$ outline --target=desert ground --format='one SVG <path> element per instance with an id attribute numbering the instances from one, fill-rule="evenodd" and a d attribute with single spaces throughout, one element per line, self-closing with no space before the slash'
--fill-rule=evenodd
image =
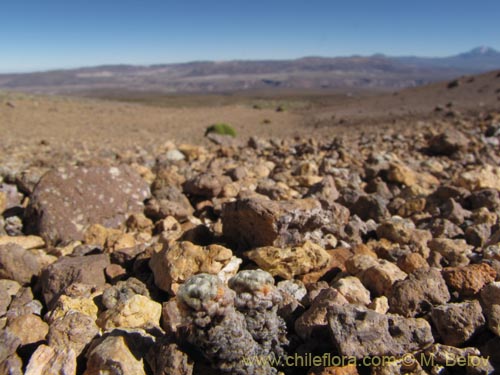
<path id="1" fill-rule="evenodd" d="M 249 92 L 227 95 L 162 95 L 151 93 L 101 93 L 92 97 L 31 95 L 15 92 L 0 92 L 0 374 L 129 375 L 278 375 L 494 374 L 500 372 L 500 71 L 393 92 Z M 205 135 L 206 127 L 223 122 L 235 127 L 237 137 Z"/>

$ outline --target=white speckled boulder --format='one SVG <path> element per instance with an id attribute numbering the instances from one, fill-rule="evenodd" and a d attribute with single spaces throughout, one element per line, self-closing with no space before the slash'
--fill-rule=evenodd
<path id="1" fill-rule="evenodd" d="M 83 234 L 89 225 L 97 223 L 109 227 L 118 227 L 131 213 L 143 212 L 143 201 L 151 195 L 147 183 L 128 166 L 118 167 L 71 167 L 46 173 L 35 188 L 28 208 L 28 229 L 44 238 L 47 243 L 53 245 L 83 239 Z"/>

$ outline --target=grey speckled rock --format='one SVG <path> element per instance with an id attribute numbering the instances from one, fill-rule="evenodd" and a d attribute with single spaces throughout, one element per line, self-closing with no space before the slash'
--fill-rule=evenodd
<path id="1" fill-rule="evenodd" d="M 444 344 L 454 346 L 459 346 L 471 338 L 476 332 L 480 328 L 485 325 L 485 319 L 482 313 L 482 309 L 478 299 L 461 303 L 451 303 L 434 308 L 431 313 L 432 321 Z"/>
<path id="2" fill-rule="evenodd" d="M 332 305 L 328 310 L 329 329 L 333 343 L 340 355 L 360 357 L 368 356 L 397 355 L 418 350 L 426 347 L 434 342 L 429 323 L 423 319 L 404 318 L 397 315 L 383 315 L 370 310 L 350 305 L 343 306 Z"/>
<path id="3" fill-rule="evenodd" d="M 408 317 L 414 317 L 419 314 L 429 312 L 433 305 L 439 305 L 448 302 L 450 298 L 450 294 L 440 271 L 434 268 L 429 270 L 418 270 L 409 275 L 407 279 L 396 282 L 393 287 L 391 295 L 389 299 L 390 311 Z"/>
<path id="4" fill-rule="evenodd" d="M 116 227 L 124 221 L 130 213 L 143 212 L 143 201 L 150 196 L 149 186 L 129 166 L 92 168 L 74 167 L 49 172 L 43 176 L 33 192 L 27 214 L 29 231 L 40 234 L 48 243 L 53 245 L 82 239 L 85 229 L 91 224 L 98 223 L 108 227 Z"/>

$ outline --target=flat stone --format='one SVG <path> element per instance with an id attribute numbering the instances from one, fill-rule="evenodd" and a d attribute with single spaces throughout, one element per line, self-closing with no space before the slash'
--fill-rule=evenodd
<path id="1" fill-rule="evenodd" d="M 22 247 L 26 250 L 42 248 L 45 246 L 45 242 L 42 238 L 37 236 L 30 235 L 28 236 L 0 236 L 0 246 L 11 243 L 11 244 L 15 244 Z"/>
<path id="2" fill-rule="evenodd" d="M 23 285 L 30 284 L 34 276 L 38 276 L 40 273 L 44 264 L 41 262 L 41 258 L 37 254 L 18 245 L 10 243 L 4 245 L 0 245 L 0 278 L 10 279 L 18 282 Z"/>

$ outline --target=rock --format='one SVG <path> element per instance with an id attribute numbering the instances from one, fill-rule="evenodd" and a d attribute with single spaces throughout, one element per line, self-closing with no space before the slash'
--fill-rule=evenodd
<path id="1" fill-rule="evenodd" d="M 6 313 L 9 306 L 11 302 L 11 295 L 5 290 L 0 288 L 0 317 L 3 317 Z"/>
<path id="2" fill-rule="evenodd" d="M 184 193 L 189 195 L 203 197 L 209 199 L 219 196 L 221 192 L 223 187 L 227 184 L 231 183 L 231 179 L 226 176 L 217 175 L 212 173 L 202 173 L 198 175 L 193 178 L 186 181 L 183 185 L 183 189 Z"/>
<path id="3" fill-rule="evenodd" d="M 449 197 L 445 203 L 440 206 L 441 213 L 442 217 L 443 217 L 449 220 L 453 223 L 457 225 L 462 225 L 466 219 L 471 216 L 471 212 L 467 210 L 463 209 L 461 205 L 453 199 Z"/>
<path id="4" fill-rule="evenodd" d="M 356 215 L 364 221 L 370 220 L 371 219 L 377 222 L 381 222 L 391 216 L 387 208 L 387 203 L 381 197 L 374 195 L 361 195 L 356 202 L 351 208 L 351 214 Z"/>
<path id="5" fill-rule="evenodd" d="M 54 303 L 64 290 L 67 287 L 74 283 L 81 283 L 95 285 L 104 285 L 106 281 L 105 279 L 104 270 L 110 263 L 108 255 L 103 254 L 78 257 L 62 257 L 48 267 L 43 270 L 41 276 L 41 284 L 43 296 L 46 304 L 52 309 Z"/>
<path id="6" fill-rule="evenodd" d="M 10 279 L 18 282 L 23 285 L 30 284 L 34 276 L 38 276 L 44 265 L 40 261 L 40 257 L 36 256 L 35 253 L 30 250 L 26 250 L 22 247 L 18 245 L 9 243 L 5 245 L 0 245 L 0 278 Z"/>
<path id="7" fill-rule="evenodd" d="M 354 356 L 359 359 L 366 356 L 399 355 L 425 348 L 434 341 L 429 323 L 423 319 L 404 318 L 397 315 L 384 315 L 363 308 L 350 305 L 331 305 L 328 310 L 328 328 L 330 332 L 333 345 L 340 355 L 347 356 Z"/>
<path id="8" fill-rule="evenodd" d="M 318 200 L 311 198 L 286 201 L 273 201 L 260 198 L 246 198 L 224 204 L 222 208 L 223 235 L 241 250 L 246 250 L 258 247 L 270 246 L 279 247 L 288 247 L 300 245 L 306 240 L 317 237 L 319 241 L 322 237 L 321 228 L 327 226 L 343 227 L 349 220 L 349 212 L 346 208 L 337 204 L 333 204 L 328 211 L 324 210 Z"/>
<path id="9" fill-rule="evenodd" d="M 327 327 L 328 323 L 327 312 L 329 307 L 333 306 L 334 304 L 345 305 L 349 303 L 335 288 L 326 288 L 319 293 L 312 303 L 309 309 L 304 312 L 295 322 L 295 331 L 299 337 L 305 340 L 313 339 L 316 340 L 328 338 L 328 333 L 325 328 Z"/>
<path id="10" fill-rule="evenodd" d="M 100 314 L 97 323 L 102 329 L 107 330 L 115 328 L 146 328 L 159 327 L 162 308 L 161 304 L 156 302 L 145 296 L 138 294 L 136 294 L 131 297 L 121 301 L 111 308 Z"/>
<path id="11" fill-rule="evenodd" d="M 22 375 L 23 373 L 22 369 L 23 365 L 22 361 L 19 357 L 16 352 L 21 343 L 18 337 L 7 330 L 0 330 L 0 341 L 3 345 L 0 345 L 0 373 L 10 375 Z"/>
<path id="12" fill-rule="evenodd" d="M 60 348 L 55 348 L 45 345 L 40 345 L 32 355 L 26 369 L 25 375 L 37 375 L 41 374 L 48 375 L 76 375 L 77 368 L 76 355 L 72 349 Z"/>
<path id="13" fill-rule="evenodd" d="M 371 310 L 373 310 L 378 313 L 382 314 L 386 314 L 389 310 L 389 304 L 388 300 L 386 296 L 382 296 L 374 299 L 368 306 Z"/>
<path id="14" fill-rule="evenodd" d="M 431 250 L 436 252 L 440 254 L 444 259 L 449 266 L 464 266 L 469 264 L 469 260 L 467 256 L 471 253 L 472 247 L 465 242 L 466 241 L 461 239 L 455 240 L 443 238 L 436 238 L 428 242 L 428 245 Z"/>
<path id="15" fill-rule="evenodd" d="M 75 310 L 70 310 L 63 316 L 52 321 L 50 325 L 47 340 L 50 347 L 65 350 L 71 349 L 77 356 L 81 354 L 84 349 L 99 333 L 99 329 L 95 322 L 95 318 Z"/>
<path id="16" fill-rule="evenodd" d="M 449 371 L 457 370 L 465 367 L 466 373 L 471 375 L 490 374 L 494 373 L 494 370 L 489 360 L 476 348 L 472 347 L 460 348 L 439 344 L 435 344 L 425 350 L 424 354 L 425 358 L 432 359 L 435 368 L 442 366 Z"/>
<path id="17" fill-rule="evenodd" d="M 179 308 L 176 298 L 175 297 L 162 304 L 161 327 L 167 334 L 167 335 L 176 333 L 178 329 L 182 324 L 182 314 Z"/>
<path id="18" fill-rule="evenodd" d="M 484 305 L 488 308 L 496 304 L 500 305 L 500 281 L 496 281 L 498 282 L 493 282 L 483 287 L 481 291 L 481 299 Z"/>
<path id="19" fill-rule="evenodd" d="M 7 329 L 13 334 L 19 338 L 21 345 L 26 345 L 36 343 L 44 340 L 48 332 L 49 327 L 39 316 L 31 314 L 27 314 L 16 318 L 8 322 Z"/>
<path id="20" fill-rule="evenodd" d="M 431 190 L 436 186 L 438 186 L 440 183 L 438 179 L 432 175 L 427 173 L 418 173 L 409 167 L 400 163 L 390 162 L 387 174 L 387 180 L 392 182 L 407 186 L 418 186 L 423 192 L 427 192 Z"/>
<path id="21" fill-rule="evenodd" d="M 434 155 L 441 155 L 450 156 L 458 152 L 465 150 L 468 144 L 469 140 L 464 134 L 457 130 L 453 129 L 448 129 L 447 131 L 434 136 L 429 140 L 429 151 Z"/>
<path id="22" fill-rule="evenodd" d="M 0 214 L 2 214 L 5 210 L 7 207 L 7 196 L 5 192 L 1 191 L 0 192 Z"/>
<path id="23" fill-rule="evenodd" d="M 491 226 L 485 223 L 479 224 L 468 227 L 465 232 L 465 238 L 467 243 L 475 247 L 481 247 L 485 245 L 490 237 L 491 233 Z"/>
<path id="24" fill-rule="evenodd" d="M 37 236 L 30 235 L 28 236 L 0 236 L 0 246 L 8 244 L 15 244 L 25 249 L 26 250 L 42 248 L 46 245 L 42 238 Z"/>
<path id="25" fill-rule="evenodd" d="M 408 274 L 410 274 L 416 271 L 429 269 L 429 265 L 425 259 L 418 253 L 407 253 L 398 258 L 397 262 L 397 266 L 403 271 Z"/>
<path id="26" fill-rule="evenodd" d="M 89 225 L 97 223 L 109 227 L 116 227 L 124 222 L 130 213 L 140 213 L 143 209 L 143 202 L 150 194 L 148 185 L 128 166 L 119 167 L 71 167 L 57 171 L 51 171 L 44 175 L 36 187 L 31 197 L 27 215 L 30 231 L 39 234 L 48 244 L 55 245 L 83 239 L 83 234 Z"/>
<path id="27" fill-rule="evenodd" d="M 6 314 L 7 319 L 10 321 L 22 316 L 32 314 L 36 315 L 40 315 L 43 308 L 42 303 L 34 298 L 31 288 L 28 287 L 24 288 L 20 288 L 18 292 L 13 296 L 8 310 Z"/>
<path id="28" fill-rule="evenodd" d="M 251 260 L 256 263 L 259 267 L 275 276 L 279 276 L 285 279 L 292 279 L 299 275 L 304 275 L 324 268 L 330 264 L 330 255 L 320 246 L 307 240 L 302 246 L 282 249 L 270 246 L 262 247 L 246 252 L 245 255 Z"/>
<path id="29" fill-rule="evenodd" d="M 428 241 L 432 239 L 432 236 L 430 232 L 425 230 L 416 229 L 414 224 L 411 220 L 393 217 L 391 219 L 384 222 L 379 225 L 376 230 L 377 236 L 382 239 L 384 238 L 390 241 L 403 245 L 407 245 L 411 246 L 425 258 L 427 258 L 429 254 L 429 250 L 427 246 Z"/>
<path id="30" fill-rule="evenodd" d="M 484 207 L 491 211 L 495 211 L 500 205 L 500 198 L 498 189 L 494 189 L 488 188 L 490 189 L 483 189 L 472 192 L 466 199 L 467 204 L 469 205 L 471 209 L 478 209 Z"/>
<path id="31" fill-rule="evenodd" d="M 405 279 L 407 275 L 395 265 L 385 260 L 380 260 L 377 265 L 371 267 L 364 271 L 361 276 L 361 280 L 364 286 L 372 292 L 374 296 L 388 295 L 392 289 L 393 284 L 397 281 Z"/>
<path id="32" fill-rule="evenodd" d="M 357 375 L 359 374 L 357 370 L 356 364 L 350 364 L 343 366 L 337 366 L 337 365 L 325 367 L 312 367 L 306 375 Z"/>
<path id="33" fill-rule="evenodd" d="M 433 306 L 444 304 L 450 300 L 450 294 L 441 273 L 436 268 L 418 270 L 411 274 L 404 280 L 396 281 L 392 289 L 389 300 L 390 311 L 407 317 L 415 317 L 429 312 Z"/>
<path id="34" fill-rule="evenodd" d="M 490 331 L 494 333 L 495 335 L 500 336 L 500 304 L 496 304 L 494 305 L 493 305 L 485 311 L 485 313 Z"/>
<path id="35" fill-rule="evenodd" d="M 483 315 L 480 303 L 476 300 L 459 303 L 450 303 L 440 306 L 434 307 L 431 312 L 432 321 L 436 329 L 444 344 L 454 346 L 459 346 L 463 344 L 473 336 L 479 328 L 483 327 L 485 323 L 485 319 Z"/>
<path id="36" fill-rule="evenodd" d="M 486 263 L 479 264 L 474 264 L 462 267 L 448 267 L 442 270 L 443 276 L 450 290 L 458 292 L 461 297 L 470 297 L 475 295 L 480 292 L 484 285 L 495 281 L 497 274 L 495 270 L 491 266 Z"/>
<path id="37" fill-rule="evenodd" d="M 232 260 L 233 256 L 231 250 L 219 245 L 210 245 L 206 247 L 199 246 L 187 241 L 183 241 L 174 244 L 170 247 L 166 246 L 158 253 L 154 253 L 150 260 L 149 265 L 154 274 L 155 283 L 159 288 L 172 294 L 175 294 L 179 286 L 183 283 L 191 276 L 198 273 L 204 273 L 217 274 L 223 270 Z"/>
<path id="38" fill-rule="evenodd" d="M 142 357 L 137 355 L 134 349 L 133 335 L 121 336 L 115 336 L 111 335 L 104 338 L 92 348 L 90 350 L 87 356 L 88 357 L 86 369 L 83 375 L 99 375 L 108 373 L 112 374 L 129 375 L 145 375 L 144 363 Z M 139 343 L 135 343 L 137 346 Z"/>
<path id="39" fill-rule="evenodd" d="M 94 300 L 98 295 L 91 295 L 84 297 L 81 296 L 77 297 L 72 297 L 65 295 L 61 295 L 55 302 L 51 311 L 46 315 L 46 320 L 51 323 L 59 319 L 63 318 L 69 313 L 74 312 L 78 312 L 90 317 L 94 322 L 97 318 L 98 308 Z"/>
<path id="40" fill-rule="evenodd" d="M 370 268 L 378 265 L 378 261 L 376 257 L 369 255 L 359 254 L 361 255 L 355 255 L 348 259 L 345 263 L 346 269 L 349 274 L 360 277 L 366 270 Z"/>
<path id="41" fill-rule="evenodd" d="M 332 287 L 336 289 L 346 298 L 349 303 L 353 304 L 364 305 L 366 306 L 370 304 L 370 292 L 366 289 L 358 278 L 353 276 L 347 276 L 349 277 L 342 278 L 333 283 Z"/>
<path id="42" fill-rule="evenodd" d="M 179 375 L 191 375 L 193 372 L 193 362 L 186 353 L 181 350 L 176 343 L 165 340 L 163 342 L 159 342 L 154 345 L 147 354 L 146 359 L 151 368 L 154 375 L 168 375 L 172 374 Z"/>
<path id="43" fill-rule="evenodd" d="M 500 167 L 491 165 L 486 165 L 481 167 L 473 169 L 469 171 L 461 173 L 455 177 L 455 183 L 459 186 L 463 187 L 471 191 L 477 191 L 483 189 L 493 189 L 500 190 Z"/>

